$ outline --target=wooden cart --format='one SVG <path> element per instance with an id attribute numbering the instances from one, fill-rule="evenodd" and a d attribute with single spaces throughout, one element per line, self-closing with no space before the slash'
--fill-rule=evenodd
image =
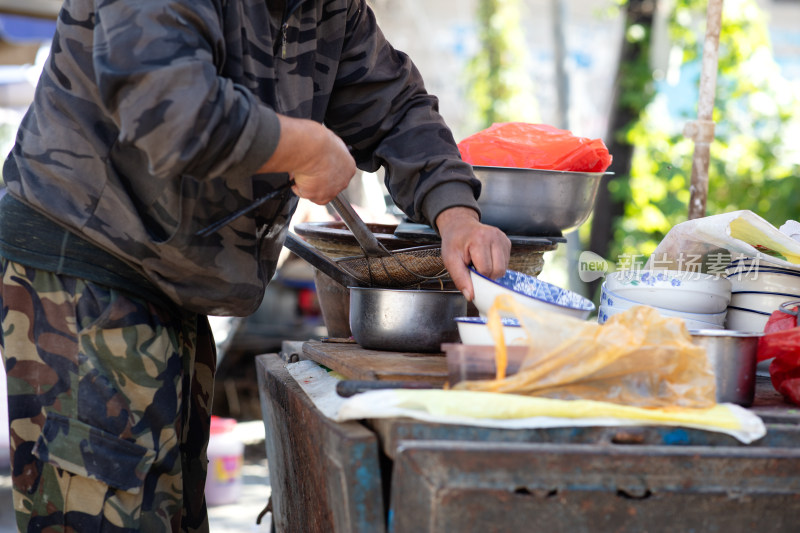
<path id="1" fill-rule="evenodd" d="M 759 382 L 754 410 L 767 423 L 767 435 L 748 446 L 725 434 L 673 427 L 607 427 L 506 430 L 421 422 L 405 418 L 336 423 L 322 415 L 284 367 L 287 361 L 310 358 L 352 379 L 407 379 L 445 382 L 447 370 L 443 356 L 366 351 L 357 346 L 314 341 L 305 343 L 285 343 L 282 353 L 260 355 L 256 361 L 272 490 L 273 521 L 278 532 L 509 532 L 526 531 L 567 532 L 679 532 L 798 531 L 800 520 L 800 411 L 784 403 L 766 379 Z"/>

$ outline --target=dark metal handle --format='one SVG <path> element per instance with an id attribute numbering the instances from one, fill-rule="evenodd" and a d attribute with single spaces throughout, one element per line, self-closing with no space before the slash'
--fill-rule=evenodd
<path id="1" fill-rule="evenodd" d="M 334 261 L 323 254 L 318 250 L 290 232 L 289 232 L 284 243 L 285 247 L 300 257 L 344 287 L 348 287 L 355 286 L 360 287 L 365 286 L 358 279 L 341 269 Z"/>
<path id="2" fill-rule="evenodd" d="M 249 205 L 196 232 L 196 236 L 206 237 L 211 235 L 234 220 L 259 207 L 285 189 L 291 187 L 296 183 L 291 178 L 288 182 L 280 186 L 275 190 L 262 197 L 259 198 Z"/>
<path id="3" fill-rule="evenodd" d="M 339 396 L 346 397 L 350 397 L 356 394 L 372 390 L 395 389 L 440 389 L 441 387 L 430 383 L 414 381 L 379 381 L 343 380 L 336 383 L 336 391 Z"/>

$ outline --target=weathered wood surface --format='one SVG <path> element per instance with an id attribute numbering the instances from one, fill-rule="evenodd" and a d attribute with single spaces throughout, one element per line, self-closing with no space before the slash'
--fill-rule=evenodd
<path id="1" fill-rule="evenodd" d="M 471 426 L 437 424 L 404 418 L 369 420 L 368 424 L 379 437 L 383 452 L 391 459 L 395 458 L 399 448 L 408 441 L 450 441 L 523 443 L 527 442 L 585 444 L 601 446 L 618 445 L 719 447 L 759 446 L 779 449 L 796 447 L 800 449 L 800 426 L 792 424 L 767 424 L 767 435 L 755 442 L 748 445 L 742 443 L 730 435 L 690 428 L 662 426 L 594 427 L 571 427 L 524 429 L 512 430 Z"/>
<path id="2" fill-rule="evenodd" d="M 353 532 L 378 533 L 385 531 L 385 513 L 378 443 L 375 434 L 357 422 L 337 423 L 331 421 L 319 412 L 287 371 L 283 360 L 276 354 L 265 354 L 255 358 L 262 410 L 266 433 L 265 443 L 272 491 L 273 521 L 277 532 L 328 533 L 336 532 L 349 533 Z"/>
<path id="3" fill-rule="evenodd" d="M 425 354 L 405 352 L 394 352 L 363 349 L 359 344 L 316 341 L 309 341 L 303 344 L 304 356 L 343 375 L 348 379 L 361 380 L 419 381 L 443 386 L 448 377 L 447 364 L 444 354 Z"/>
<path id="4" fill-rule="evenodd" d="M 800 449 L 783 449 L 779 455 L 767 448 L 722 448 L 667 446 L 595 446 L 578 444 L 502 443 L 418 441 L 402 443 L 397 453 L 392 476 L 389 530 L 398 533 L 448 533 L 532 531 L 581 533 L 667 531 L 714 531 L 730 533 L 759 531 L 795 532 L 800 521 Z"/>

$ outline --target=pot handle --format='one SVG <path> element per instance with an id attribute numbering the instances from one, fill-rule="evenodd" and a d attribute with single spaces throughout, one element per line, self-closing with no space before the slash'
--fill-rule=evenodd
<path id="1" fill-rule="evenodd" d="M 344 287 L 361 287 L 365 285 L 356 278 L 340 268 L 334 261 L 323 254 L 318 250 L 301 239 L 292 233 L 288 231 L 284 246 Z"/>

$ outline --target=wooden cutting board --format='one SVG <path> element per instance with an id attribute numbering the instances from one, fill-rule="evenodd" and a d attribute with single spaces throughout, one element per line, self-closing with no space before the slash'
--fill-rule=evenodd
<path id="1" fill-rule="evenodd" d="M 446 359 L 443 353 L 435 354 L 428 354 L 404 352 L 395 352 L 365 349 L 353 342 L 319 341 L 309 341 L 302 344 L 305 357 L 337 372 L 349 380 L 388 381 L 416 381 L 439 385 L 444 385 L 448 378 L 448 373 Z"/>

